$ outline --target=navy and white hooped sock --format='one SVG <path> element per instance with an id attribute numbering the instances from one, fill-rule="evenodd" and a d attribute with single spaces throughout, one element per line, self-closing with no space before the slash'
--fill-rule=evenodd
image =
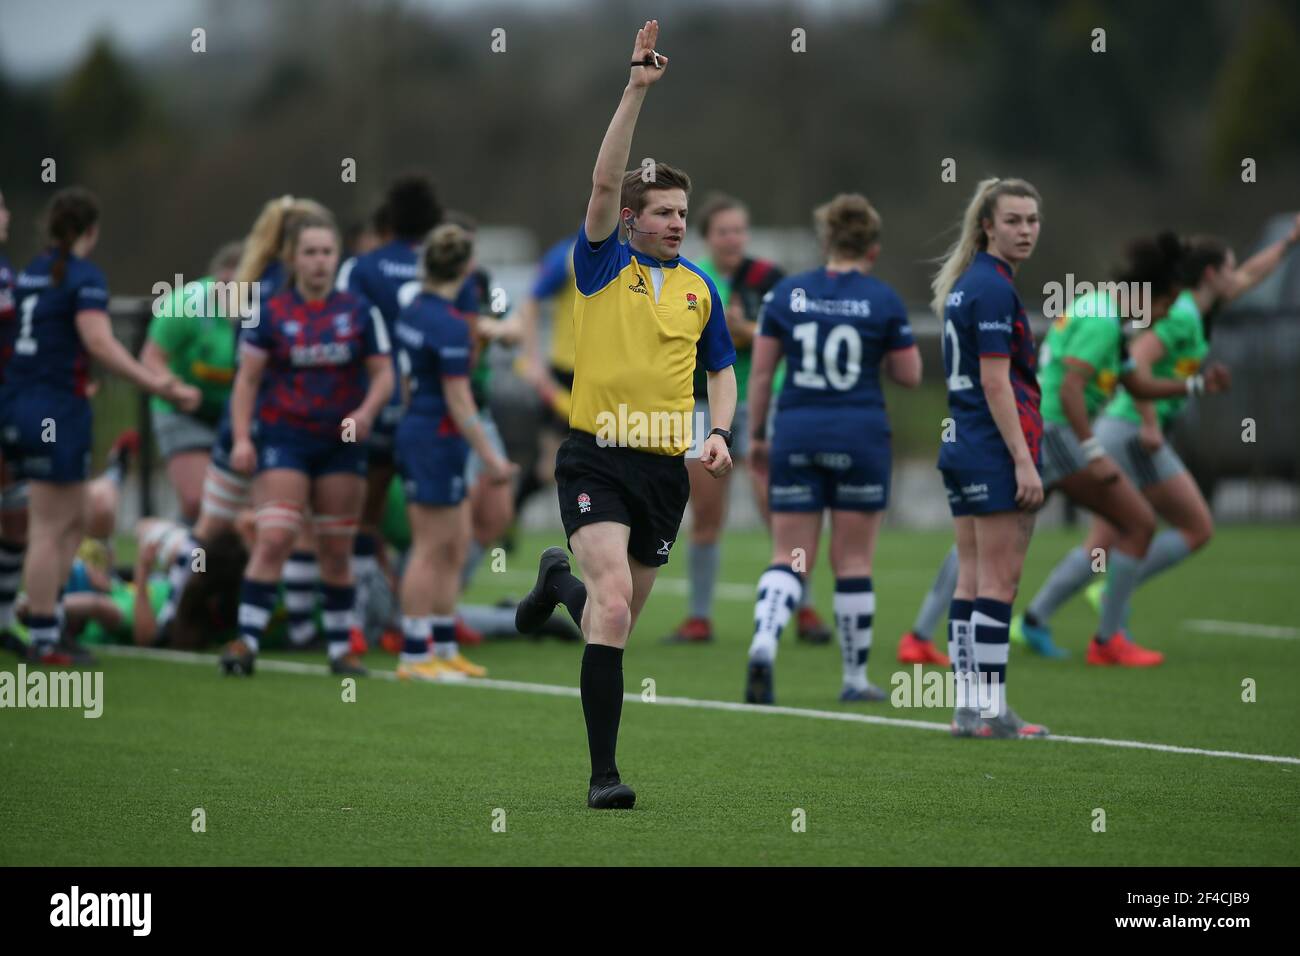
<path id="1" fill-rule="evenodd" d="M 57 617 L 52 615 L 40 615 L 24 614 L 22 620 L 28 631 L 33 653 L 37 658 L 54 650 L 59 641 L 60 629 Z"/>
<path id="2" fill-rule="evenodd" d="M 193 570 L 194 553 L 203 547 L 202 543 L 191 533 L 187 538 L 184 546 L 175 555 L 167 572 L 168 590 L 166 599 L 156 618 L 156 625 L 160 629 L 166 626 L 175 616 L 183 592 Z"/>
<path id="3" fill-rule="evenodd" d="M 354 538 L 353 552 L 351 562 L 354 596 L 355 622 L 360 626 L 367 618 L 367 612 L 370 601 L 370 582 L 373 576 L 380 568 L 377 555 L 378 543 L 374 535 L 359 531 Z"/>
<path id="4" fill-rule="evenodd" d="M 975 657 L 979 673 L 981 699 L 977 702 L 981 710 L 992 709 L 999 715 L 1006 711 L 1006 682 L 1009 645 L 1009 629 L 1012 611 L 1011 604 L 992 599 L 976 597 L 971 622 L 974 631 Z"/>
<path id="5" fill-rule="evenodd" d="M 435 615 L 430 618 L 431 623 L 433 655 L 440 660 L 446 660 L 456 657 L 459 652 L 458 644 L 455 633 L 455 620 L 453 616 L 441 616 Z"/>
<path id="6" fill-rule="evenodd" d="M 775 659 L 779 636 L 799 603 L 804 587 L 801 577 L 788 565 L 773 565 L 764 571 L 758 582 L 754 614 L 754 632 L 749 651 L 749 660 L 758 663 L 772 663 Z"/>
<path id="7" fill-rule="evenodd" d="M 260 582 L 245 578 L 241 585 L 238 617 L 240 636 L 254 654 L 258 653 L 260 644 L 278 597 L 278 584 L 274 582 Z"/>
<path id="8" fill-rule="evenodd" d="M 971 619 L 973 613 L 974 601 L 954 598 L 949 605 L 949 630 L 948 651 L 955 680 L 955 707 L 972 707 L 977 705 L 977 701 L 969 700 L 966 690 L 973 685 L 974 676 L 978 672 L 977 668 Z"/>
<path id="9" fill-rule="evenodd" d="M 431 643 L 434 616 L 402 616 L 403 648 L 399 659 L 403 663 L 423 663 L 431 659 L 433 655 Z"/>
<path id="10" fill-rule="evenodd" d="M 282 574 L 284 589 L 284 603 L 287 616 L 289 642 L 296 647 L 306 646 L 316 635 L 316 624 L 314 618 L 317 600 L 317 588 L 319 584 L 319 567 L 315 554 L 308 551 L 293 551 L 285 563 Z"/>
<path id="11" fill-rule="evenodd" d="M 844 686 L 864 691 L 868 687 L 867 666 L 872 640 L 872 633 L 875 608 L 875 597 L 870 576 L 837 579 L 833 601 L 833 607 L 842 654 Z"/>
<path id="12" fill-rule="evenodd" d="M 25 545 L 6 540 L 0 539 L 0 630 L 10 629 L 15 622 L 14 606 L 21 584 L 25 550 Z"/>
<path id="13" fill-rule="evenodd" d="M 322 621 L 330 660 L 335 660 L 350 653 L 351 632 L 355 621 L 355 610 L 356 590 L 353 585 L 341 585 L 321 584 L 322 604 Z"/>

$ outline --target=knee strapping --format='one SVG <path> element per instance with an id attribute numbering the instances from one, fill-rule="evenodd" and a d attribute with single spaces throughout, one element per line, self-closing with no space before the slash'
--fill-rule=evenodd
<path id="1" fill-rule="evenodd" d="M 316 534 L 320 536 L 350 536 L 355 535 L 359 524 L 358 518 L 354 516 L 336 515 L 318 515 L 312 517 L 313 526 Z"/>
<path id="2" fill-rule="evenodd" d="M 206 513 L 232 521 L 239 511 L 248 506 L 251 481 L 246 478 L 231 472 L 214 468 L 205 476 L 201 509 Z"/>
<path id="3" fill-rule="evenodd" d="M 285 500 L 272 500 L 261 505 L 256 512 L 256 523 L 258 531 L 275 529 L 288 531 L 291 535 L 296 535 L 302 526 L 304 520 L 302 506 L 296 502 Z"/>

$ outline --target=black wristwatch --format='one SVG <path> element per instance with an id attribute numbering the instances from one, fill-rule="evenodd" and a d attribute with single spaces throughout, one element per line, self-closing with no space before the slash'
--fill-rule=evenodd
<path id="1" fill-rule="evenodd" d="M 714 427 L 709 434 L 711 436 L 715 434 L 721 436 L 729 450 L 732 446 L 733 438 L 732 432 L 719 427 Z"/>

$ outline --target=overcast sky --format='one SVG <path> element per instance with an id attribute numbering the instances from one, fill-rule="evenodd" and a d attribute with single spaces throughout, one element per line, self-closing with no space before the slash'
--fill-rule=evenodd
<path id="1" fill-rule="evenodd" d="M 211 25 L 205 22 L 214 6 L 206 0 L 0 0 L 0 63 L 8 74 L 30 79 L 61 72 L 76 60 L 94 36 L 105 31 L 128 53 L 137 55 L 159 47 L 171 34 L 188 47 L 190 30 L 199 25 L 209 28 L 209 49 L 212 46 Z M 407 5 L 442 11 L 490 7 L 554 8 L 586 5 L 590 0 L 406 0 Z M 801 7 L 823 14 L 833 10 L 878 7 L 886 0 L 800 0 Z M 752 5 L 756 0 L 706 0 L 721 6 Z M 646 0 L 647 18 L 654 15 L 655 0 Z"/>

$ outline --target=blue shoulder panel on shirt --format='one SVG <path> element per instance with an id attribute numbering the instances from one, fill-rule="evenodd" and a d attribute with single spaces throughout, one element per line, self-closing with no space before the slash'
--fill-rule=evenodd
<path id="1" fill-rule="evenodd" d="M 575 280 L 578 291 L 584 295 L 589 296 L 599 291 L 613 281 L 627 260 L 624 246 L 618 241 L 618 226 L 604 239 L 594 246 L 587 237 L 584 224 L 579 231 L 573 252 L 573 264 Z"/>

